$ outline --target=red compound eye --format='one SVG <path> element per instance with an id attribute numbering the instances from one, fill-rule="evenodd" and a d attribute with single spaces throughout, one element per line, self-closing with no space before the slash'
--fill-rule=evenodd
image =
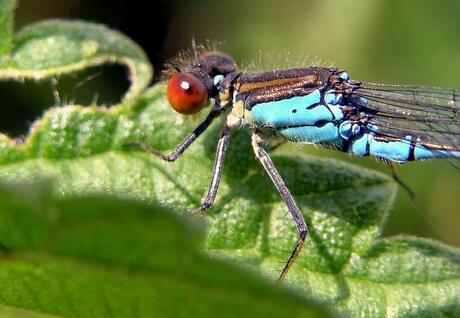
<path id="1" fill-rule="evenodd" d="M 167 97 L 170 104 L 177 112 L 184 114 L 195 114 L 203 108 L 207 99 L 207 91 L 201 81 L 192 75 L 184 73 L 177 73 L 172 76 L 167 85 Z"/>

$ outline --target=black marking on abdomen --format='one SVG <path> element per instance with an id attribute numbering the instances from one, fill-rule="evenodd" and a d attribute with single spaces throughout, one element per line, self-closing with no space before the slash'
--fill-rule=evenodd
<path id="1" fill-rule="evenodd" d="M 356 140 L 354 138 L 350 137 L 350 138 L 343 140 L 340 149 L 343 152 L 348 152 L 350 148 L 351 143 Z"/>
<path id="2" fill-rule="evenodd" d="M 322 127 L 329 123 L 331 123 L 331 121 L 327 120 L 320 120 L 316 122 L 314 123 L 316 124 L 310 126 L 318 127 Z"/>
<path id="3" fill-rule="evenodd" d="M 334 114 L 329 105 L 329 103 L 328 105 L 325 101 L 323 104 L 327 109 L 330 113 L 333 121 L 335 122 L 336 120 L 335 114 Z"/>
<path id="4" fill-rule="evenodd" d="M 415 142 L 411 140 L 409 148 L 409 152 L 408 156 L 407 161 L 414 161 L 415 159 L 415 146 L 416 146 Z"/>
<path id="5" fill-rule="evenodd" d="M 364 155 L 365 156 L 370 156 L 370 143 L 369 136 L 373 136 L 368 134 L 367 136 L 368 136 L 367 140 L 366 141 L 366 151 Z"/>
<path id="6" fill-rule="evenodd" d="M 307 107 L 306 106 L 306 110 L 311 110 L 319 106 L 321 106 L 324 104 L 320 103 L 316 103 L 311 105 Z"/>
<path id="7" fill-rule="evenodd" d="M 331 122 L 329 121 L 323 120 L 319 120 L 321 121 L 317 121 L 315 124 L 305 125 L 307 124 L 289 125 L 277 127 L 274 129 L 279 130 L 280 130 L 292 128 L 314 127 L 320 128 Z M 266 126 L 261 126 L 264 127 L 269 128 L 273 128 L 273 126 L 268 125 Z"/>

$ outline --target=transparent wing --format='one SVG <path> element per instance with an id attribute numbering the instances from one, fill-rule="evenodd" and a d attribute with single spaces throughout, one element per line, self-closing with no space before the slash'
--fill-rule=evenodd
<path id="1" fill-rule="evenodd" d="M 369 129 L 373 130 L 382 136 L 391 139 L 406 139 L 406 136 L 410 136 L 426 147 L 435 151 L 460 151 L 460 119 L 459 115 L 460 109 L 459 92 L 453 89 L 449 89 L 406 85 L 388 85 L 369 83 L 364 83 L 352 93 L 352 101 L 362 111 L 372 115 L 369 121 L 371 125 Z M 442 158 L 442 152 L 438 152 Z"/>

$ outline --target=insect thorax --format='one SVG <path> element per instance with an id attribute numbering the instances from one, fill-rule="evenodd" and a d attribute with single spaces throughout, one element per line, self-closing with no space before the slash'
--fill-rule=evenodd
<path id="1" fill-rule="evenodd" d="M 330 91 L 331 95 L 337 96 L 336 100 L 342 94 L 336 89 L 332 89 L 349 77 L 345 72 L 340 72 L 335 69 L 314 67 L 304 68 L 245 75 L 241 75 L 236 81 L 233 86 L 231 121 L 240 125 L 245 123 L 258 128 L 272 128 L 276 130 L 282 127 L 275 122 L 283 116 L 287 118 L 286 125 L 290 125 L 290 120 L 297 116 L 307 120 L 311 114 L 321 114 L 321 109 L 314 110 L 304 114 L 300 111 L 295 117 L 291 112 L 297 112 L 296 108 L 315 107 L 325 103 L 324 99 L 326 91 Z"/>

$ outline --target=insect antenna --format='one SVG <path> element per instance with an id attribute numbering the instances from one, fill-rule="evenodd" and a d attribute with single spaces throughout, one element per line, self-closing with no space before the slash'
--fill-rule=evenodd
<path id="1" fill-rule="evenodd" d="M 173 68 L 174 69 L 179 73 L 181 73 L 182 72 L 178 65 L 173 61 L 172 60 L 168 62 Z"/>
<path id="2" fill-rule="evenodd" d="M 198 47 L 196 43 L 195 36 L 194 34 L 192 37 L 191 45 L 192 49 L 192 50 L 194 57 L 195 60 L 198 59 L 199 53 L 200 53 Z"/>

